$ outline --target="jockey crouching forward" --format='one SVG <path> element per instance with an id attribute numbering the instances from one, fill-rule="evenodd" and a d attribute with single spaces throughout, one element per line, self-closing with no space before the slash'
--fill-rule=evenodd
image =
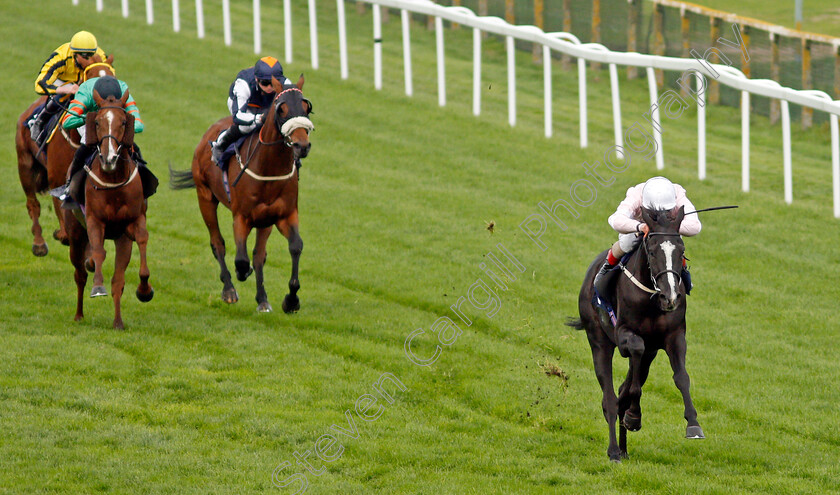
<path id="1" fill-rule="evenodd" d="M 99 55 L 102 61 L 106 59 L 104 51 L 98 47 L 96 39 L 93 34 L 86 31 L 80 31 L 73 36 L 70 42 L 62 45 L 54 50 L 43 65 L 35 82 L 35 93 L 48 96 L 45 106 L 30 126 L 30 133 L 33 140 L 38 141 L 50 118 L 62 108 L 60 101 L 67 98 L 77 92 L 84 62 L 95 55 Z"/>
<path id="2" fill-rule="evenodd" d="M 81 145 L 75 154 L 67 175 L 67 180 L 61 197 L 64 201 L 63 207 L 73 207 L 72 199 L 68 193 L 68 189 L 73 175 L 81 169 L 96 150 L 96 144 L 88 144 L 85 124 L 87 113 L 99 111 L 93 95 L 95 89 L 101 98 L 107 99 L 110 95 L 120 100 L 129 89 L 126 83 L 111 76 L 90 79 L 81 85 L 62 120 L 62 126 L 66 129 L 78 129 L 81 137 Z M 124 105 L 125 111 L 134 117 L 134 129 L 135 135 L 143 132 L 144 126 L 139 110 L 130 93 Z M 144 175 L 151 175 L 148 170 L 144 171 L 146 163 L 141 154 L 138 146 L 135 142 L 131 151 L 131 156 Z M 149 191 L 145 191 L 146 197 L 150 196 Z M 90 138 L 95 139 L 95 135 Z"/>
<path id="3" fill-rule="evenodd" d="M 252 132 L 261 125 L 264 114 L 271 104 L 275 96 L 275 91 L 271 83 L 272 76 L 283 85 L 292 84 L 283 74 L 283 68 L 277 59 L 267 56 L 258 60 L 254 66 L 240 71 L 229 89 L 228 107 L 233 117 L 233 124 L 219 135 L 216 141 L 210 142 L 213 162 L 221 166 L 221 158 L 224 151 L 239 138 Z"/>
<path id="4" fill-rule="evenodd" d="M 695 207 L 687 197 L 684 188 L 663 177 L 654 177 L 646 181 L 628 189 L 625 198 L 608 220 L 611 227 L 619 233 L 618 239 L 609 251 L 605 262 L 594 279 L 594 285 L 599 294 L 605 295 L 611 278 L 608 274 L 618 263 L 623 255 L 632 251 L 649 231 L 648 225 L 642 221 L 642 208 L 659 211 L 672 211 L 684 206 L 686 212 L 695 212 Z M 697 214 L 685 216 L 680 225 L 679 234 L 686 236 L 696 236 L 702 228 Z M 690 293 L 691 287 L 690 278 L 683 259 L 682 278 L 686 286 L 686 293 Z"/>

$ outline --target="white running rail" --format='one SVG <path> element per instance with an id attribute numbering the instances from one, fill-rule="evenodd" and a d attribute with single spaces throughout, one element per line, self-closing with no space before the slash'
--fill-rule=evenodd
<path id="1" fill-rule="evenodd" d="M 726 65 L 702 63 L 696 59 L 687 59 L 635 53 L 616 52 L 596 43 L 582 43 L 572 34 L 559 32 L 547 33 L 536 27 L 512 25 L 497 17 L 479 16 L 465 7 L 437 5 L 430 0 L 359 0 L 373 5 L 374 59 L 374 84 L 377 90 L 382 88 L 381 25 L 381 8 L 401 9 L 405 82 L 405 92 L 410 96 L 413 92 L 409 21 L 409 13 L 432 16 L 436 32 L 438 100 L 441 106 L 446 105 L 445 51 L 444 20 L 473 29 L 474 60 L 473 67 L 473 113 L 479 116 L 481 107 L 481 33 L 490 33 L 504 37 L 506 42 L 508 75 L 508 121 L 513 126 L 516 122 L 515 55 L 515 40 L 535 43 L 543 47 L 544 60 L 551 60 L 552 50 L 578 59 L 580 145 L 585 148 L 588 144 L 587 125 L 586 61 L 608 64 L 612 99 L 614 133 L 616 144 L 623 145 L 617 66 L 632 66 L 646 68 L 651 104 L 652 134 L 658 145 L 656 156 L 657 169 L 664 169 L 661 133 L 661 121 L 657 105 L 658 97 L 653 68 L 681 72 L 694 71 L 698 89 L 707 87 L 703 77 L 714 77 L 720 83 L 742 92 L 742 190 L 748 192 L 750 187 L 749 110 L 750 94 L 781 100 L 782 118 L 782 156 L 784 176 L 784 200 L 790 204 L 793 198 L 789 103 L 828 113 L 830 118 L 834 216 L 840 219 L 840 132 L 838 122 L 840 104 L 823 91 L 799 90 L 783 87 L 773 80 L 749 79 L 739 70 Z M 349 71 L 344 0 L 336 0 L 338 19 L 339 54 L 342 79 L 347 79 Z M 698 176 L 702 181 L 706 175 L 706 148 L 705 105 L 698 105 Z M 544 62 L 545 136 L 552 136 L 552 117 L 551 64 Z M 315 10 L 316 0 L 308 0 L 312 68 L 318 68 L 318 40 Z M 292 62 L 291 0 L 283 0 L 286 63 Z M 254 0 L 254 49 L 258 54 L 262 47 L 259 20 L 259 0 Z M 229 0 L 223 0 L 224 39 L 227 46 L 231 44 Z M 196 0 L 198 38 L 204 38 L 204 10 L 201 0 Z M 177 0 L 173 0 L 173 25 L 177 31 L 179 26 Z M 153 22 L 152 0 L 146 0 L 148 24 Z M 103 0 L 96 0 L 97 11 L 103 10 Z M 128 16 L 127 2 L 123 2 L 123 15 Z M 71 0 L 76 6 L 80 0 Z"/>

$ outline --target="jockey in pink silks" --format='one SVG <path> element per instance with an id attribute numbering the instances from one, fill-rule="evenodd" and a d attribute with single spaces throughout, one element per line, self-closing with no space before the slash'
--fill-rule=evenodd
<path id="1" fill-rule="evenodd" d="M 642 220 L 642 207 L 650 210 L 661 211 L 676 210 L 685 205 L 685 213 L 695 212 L 695 207 L 687 197 L 684 188 L 663 177 L 655 177 L 628 189 L 625 198 L 619 205 L 616 211 L 609 217 L 608 222 L 613 229 L 619 233 L 618 239 L 609 251 L 605 262 L 594 279 L 594 285 L 600 294 L 604 295 L 611 277 L 606 276 L 618 263 L 623 255 L 633 250 L 642 241 L 642 236 L 648 233 L 649 227 Z M 701 231 L 701 225 L 698 215 L 685 215 L 680 227 L 680 234 L 686 236 L 695 236 Z M 685 259 L 683 259 L 683 279 L 686 283 L 686 293 L 690 292 L 691 288 L 690 278 L 685 267 Z"/>

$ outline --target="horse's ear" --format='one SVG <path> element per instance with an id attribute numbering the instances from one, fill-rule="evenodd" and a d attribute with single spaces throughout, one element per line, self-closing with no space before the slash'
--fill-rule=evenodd
<path id="1" fill-rule="evenodd" d="M 85 122 L 85 144 L 89 146 L 96 145 L 97 141 L 96 127 L 95 120 L 98 112 L 90 112 L 86 115 Z"/>
<path id="2" fill-rule="evenodd" d="M 296 84 L 296 85 L 300 91 L 301 90 L 303 89 L 304 81 L 304 75 L 302 72 Z"/>
<path id="3" fill-rule="evenodd" d="M 129 91 L 127 88 L 120 100 L 121 105 L 123 108 L 125 107 L 129 97 Z"/>
<path id="4" fill-rule="evenodd" d="M 94 101 L 98 107 L 102 107 L 104 105 L 104 101 L 102 97 L 100 95 L 98 91 L 99 90 L 94 89 L 93 92 Z"/>
<path id="5" fill-rule="evenodd" d="M 274 76 L 272 76 L 271 81 L 272 86 L 277 94 L 281 93 L 283 90 L 283 84 L 277 80 Z"/>
<path id="6" fill-rule="evenodd" d="M 92 63 L 102 63 L 103 61 L 100 55 L 99 54 L 95 54 L 91 59 Z"/>
<path id="7" fill-rule="evenodd" d="M 675 225 L 676 225 L 678 229 L 680 225 L 685 216 L 685 205 L 682 205 L 677 212 L 675 220 Z"/>
<path id="8" fill-rule="evenodd" d="M 129 146 L 134 145 L 134 136 L 135 132 L 134 128 L 135 118 L 132 114 L 127 112 L 126 115 L 125 127 L 125 132 L 123 136 L 123 144 Z"/>
<path id="9" fill-rule="evenodd" d="M 644 207 L 641 208 L 642 219 L 650 228 L 654 227 L 656 223 L 656 220 L 652 211 Z"/>
<path id="10" fill-rule="evenodd" d="M 113 63 L 114 57 L 113 54 L 109 55 L 108 55 L 105 61 L 108 65 L 113 65 Z"/>

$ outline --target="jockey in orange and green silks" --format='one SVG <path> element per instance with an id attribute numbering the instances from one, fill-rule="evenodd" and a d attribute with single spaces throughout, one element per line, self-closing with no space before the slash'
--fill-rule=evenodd
<path id="1" fill-rule="evenodd" d="M 128 89 L 127 83 L 107 75 L 105 78 L 92 78 L 81 85 L 71 101 L 67 111 L 63 117 L 61 123 L 66 130 L 78 128 L 82 134 L 87 113 L 99 110 L 92 94 L 98 81 L 110 77 L 111 82 L 103 81 L 104 87 L 108 94 L 103 94 L 100 90 L 100 97 L 105 98 L 112 95 L 119 100 Z M 130 93 L 124 107 L 126 111 L 134 116 L 134 124 L 135 134 L 143 133 L 144 125 L 138 108 L 132 95 Z M 84 135 L 82 141 L 84 142 Z"/>
<path id="2" fill-rule="evenodd" d="M 67 98 L 78 90 L 78 83 L 81 78 L 83 60 L 87 60 L 96 55 L 100 56 L 102 60 L 106 59 L 105 53 L 98 45 L 94 35 L 86 31 L 80 31 L 73 36 L 70 42 L 61 45 L 53 51 L 41 68 L 35 82 L 35 92 L 49 97 L 42 112 L 36 118 L 30 126 L 32 139 L 37 140 L 50 118 L 62 108 L 58 100 Z"/>
<path id="3" fill-rule="evenodd" d="M 85 121 L 88 113 L 98 111 L 99 108 L 95 101 L 93 94 L 95 89 L 101 98 L 106 99 L 110 96 L 119 99 L 129 90 L 126 83 L 111 76 L 104 76 L 90 79 L 80 86 L 62 119 L 61 124 L 66 129 L 78 129 L 81 137 L 81 145 L 75 154 L 67 175 L 67 183 L 64 187 L 62 198 L 66 200 L 66 191 L 71 179 L 76 172 L 82 168 L 87 160 L 95 151 L 96 146 L 86 144 L 85 129 Z M 139 110 L 131 93 L 123 106 L 126 112 L 134 116 L 134 133 L 138 134 L 143 132 L 144 126 Z M 133 160 L 142 167 L 146 164 L 136 143 L 131 151 Z"/>

